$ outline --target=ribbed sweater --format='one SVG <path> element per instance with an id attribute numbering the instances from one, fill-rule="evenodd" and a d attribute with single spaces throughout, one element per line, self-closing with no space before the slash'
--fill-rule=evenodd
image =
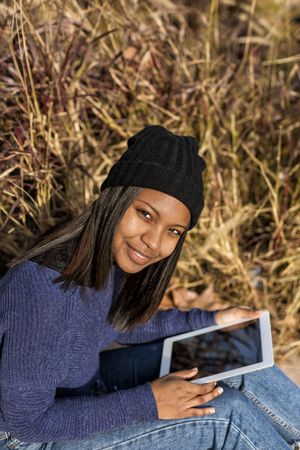
<path id="1" fill-rule="evenodd" d="M 125 344 L 134 344 L 143 343 L 214 324 L 214 314 L 196 309 L 186 312 L 173 309 L 158 312 L 146 323 L 137 327 L 131 331 L 120 333 L 109 324 L 107 318 L 120 273 L 120 269 L 113 268 L 108 278 L 105 289 L 98 291 L 88 288 L 88 299 L 82 298 L 82 290 L 76 286 L 66 292 L 62 290 L 60 284 L 52 282 L 60 273 L 47 267 L 28 261 L 10 270 L 0 281 L 0 325 L 1 347 L 0 376 L 0 430 L 9 432 L 18 439 L 25 442 L 58 442 L 84 439 L 96 433 L 149 420 L 158 419 L 156 404 L 150 384 L 148 383 L 129 389 L 104 394 L 99 396 L 85 395 L 62 397 L 57 395 L 59 388 L 78 389 L 93 379 L 99 368 L 99 353 L 113 342 Z"/>

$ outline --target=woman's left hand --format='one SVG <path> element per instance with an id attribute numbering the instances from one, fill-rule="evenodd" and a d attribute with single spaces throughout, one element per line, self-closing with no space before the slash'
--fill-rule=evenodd
<path id="1" fill-rule="evenodd" d="M 242 319 L 246 319 L 253 320 L 259 318 L 262 313 L 262 311 L 254 311 L 247 307 L 230 307 L 223 310 L 220 310 L 216 312 L 215 316 L 215 320 L 217 325 L 222 325 L 227 323 L 231 323 Z"/>

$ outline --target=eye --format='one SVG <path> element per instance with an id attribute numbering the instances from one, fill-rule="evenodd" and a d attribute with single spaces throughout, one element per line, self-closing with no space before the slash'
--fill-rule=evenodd
<path id="1" fill-rule="evenodd" d="M 142 209 L 137 209 L 138 213 L 144 217 L 146 219 L 151 220 L 152 218 L 151 214 L 147 211 Z"/>
<path id="2" fill-rule="evenodd" d="M 182 234 L 178 229 L 172 228 L 170 230 L 172 234 L 174 234 L 176 236 L 180 237 Z"/>

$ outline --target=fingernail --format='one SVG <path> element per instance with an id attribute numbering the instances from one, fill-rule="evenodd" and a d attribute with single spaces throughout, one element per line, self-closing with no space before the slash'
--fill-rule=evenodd
<path id="1" fill-rule="evenodd" d="M 210 408 L 208 412 L 210 414 L 214 414 L 215 413 L 215 409 L 214 408 Z"/>
<path id="2" fill-rule="evenodd" d="M 194 368 L 190 370 L 194 371 L 198 371 L 198 368 L 196 367 L 195 366 Z"/>
<path id="3" fill-rule="evenodd" d="M 218 394 L 222 394 L 224 390 L 222 389 L 224 388 L 220 387 L 217 389 Z"/>

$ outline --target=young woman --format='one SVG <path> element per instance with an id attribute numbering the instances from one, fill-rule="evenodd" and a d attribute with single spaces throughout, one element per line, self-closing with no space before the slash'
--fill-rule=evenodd
<path id="1" fill-rule="evenodd" d="M 128 140 L 128 149 L 113 167 L 101 188 L 101 195 L 84 213 L 45 238 L 8 272 L 0 283 L 0 321 L 1 343 L 0 384 L 0 448 L 35 450 L 44 449 L 94 449 L 245 449 L 290 449 L 300 437 L 300 390 L 275 367 L 217 384 L 195 385 L 188 380 L 196 374 L 195 370 L 184 370 L 158 379 L 162 339 L 171 335 L 230 321 L 235 318 L 254 318 L 261 314 L 241 307 L 211 312 L 195 309 L 185 313 L 177 310 L 156 311 L 174 271 L 186 234 L 196 223 L 203 207 L 202 173 L 205 164 L 198 154 L 198 143 L 193 137 L 176 135 L 159 126 L 148 126 Z M 114 342 L 130 345 L 124 348 L 103 352 Z"/>

